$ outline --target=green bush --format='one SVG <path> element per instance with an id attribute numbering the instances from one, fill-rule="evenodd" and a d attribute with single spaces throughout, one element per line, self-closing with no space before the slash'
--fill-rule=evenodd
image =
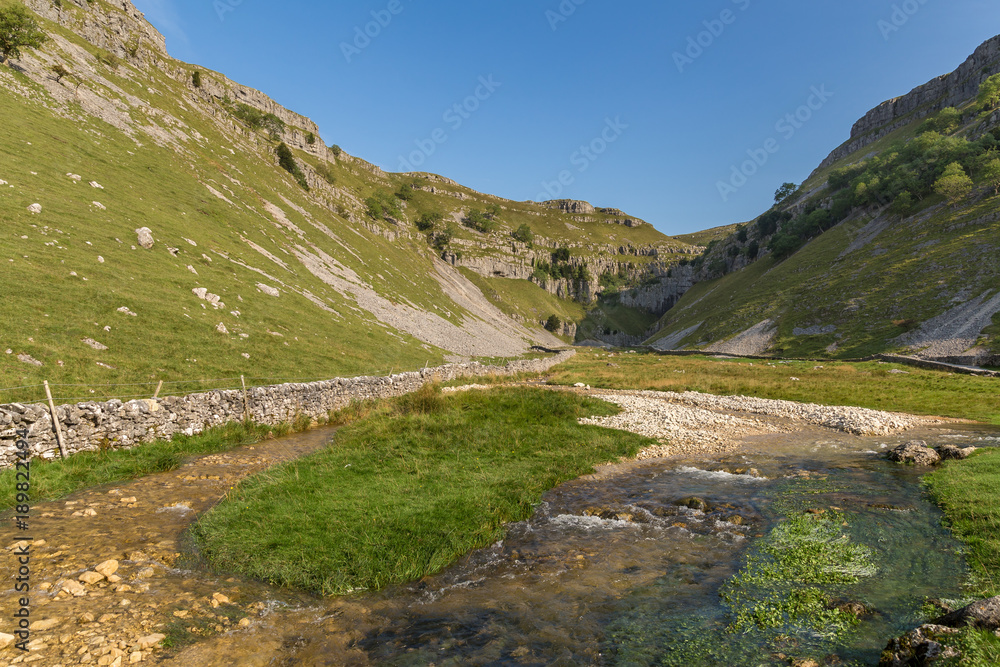
<path id="1" fill-rule="evenodd" d="M 306 136 L 306 140 L 307 144 L 312 145 L 314 145 L 316 141 L 316 137 L 314 133 L 313 132 L 309 132 Z"/>
<path id="2" fill-rule="evenodd" d="M 238 103 L 232 112 L 234 116 L 245 123 L 251 130 L 255 131 L 263 127 L 265 118 L 264 114 L 258 110 L 244 103 Z"/>
<path id="3" fill-rule="evenodd" d="M 781 203 L 796 193 L 798 186 L 794 183 L 786 182 L 779 187 L 775 193 L 774 199 L 775 203 Z"/>
<path id="4" fill-rule="evenodd" d="M 441 252 L 446 251 L 457 232 L 457 229 L 454 222 L 448 221 L 443 230 L 431 233 L 428 238 L 432 245 Z"/>
<path id="5" fill-rule="evenodd" d="M 991 110 L 1000 105 L 1000 74 L 990 76 L 980 87 L 978 101 L 982 110 Z"/>
<path id="6" fill-rule="evenodd" d="M 973 187 L 973 182 L 960 163 L 955 162 L 948 165 L 941 177 L 935 183 L 934 188 L 935 192 L 945 197 L 950 205 L 955 205 L 969 194 Z"/>
<path id="7" fill-rule="evenodd" d="M 20 2 L 4 7 L 0 7 L 0 62 L 6 64 L 10 58 L 20 59 L 22 55 L 20 49 L 24 47 L 38 49 L 49 39 L 31 13 Z"/>
<path id="8" fill-rule="evenodd" d="M 481 211 L 477 209 L 472 209 L 463 220 L 464 224 L 469 227 L 483 233 L 492 233 L 499 227 L 494 215 L 488 211 Z"/>
<path id="9" fill-rule="evenodd" d="M 336 185 L 336 178 L 330 168 L 329 164 L 325 162 L 320 162 L 316 168 L 317 173 L 328 183 L 331 185 Z"/>
<path id="10" fill-rule="evenodd" d="M 387 220 L 391 218 L 397 219 L 402 217 L 402 213 L 399 201 L 396 197 L 383 190 L 379 190 L 365 200 L 368 215 L 375 220 Z"/>
<path id="11" fill-rule="evenodd" d="M 192 74 L 192 85 L 196 88 L 201 88 L 202 84 L 201 71 L 195 70 Z"/>
<path id="12" fill-rule="evenodd" d="M 443 220 L 443 214 L 434 212 L 436 213 L 425 213 L 420 216 L 415 223 L 418 230 L 424 232 L 433 232 Z"/>
<path id="13" fill-rule="evenodd" d="M 530 245 L 533 243 L 534 235 L 528 224 L 522 224 L 519 228 L 512 233 L 512 237 L 518 241 Z"/>
<path id="14" fill-rule="evenodd" d="M 414 187 L 410 184 L 406 183 L 406 184 L 401 185 L 395 194 L 395 197 L 403 201 L 409 201 L 412 199 L 414 192 Z"/>
<path id="15" fill-rule="evenodd" d="M 285 122 L 272 113 L 268 113 L 263 116 L 262 124 L 269 133 L 270 138 L 275 141 L 279 140 L 285 131 L 286 127 Z"/>
<path id="16" fill-rule="evenodd" d="M 953 132 L 960 126 L 961 120 L 961 114 L 955 107 L 947 107 L 936 114 L 921 124 L 917 131 L 918 135 L 928 132 L 937 132 L 943 134 L 947 134 Z"/>
<path id="17" fill-rule="evenodd" d="M 294 177 L 301 187 L 308 191 L 309 186 L 304 174 L 295 159 L 290 148 L 282 141 L 276 149 L 276 153 L 278 157 L 279 165 Z"/>
<path id="18" fill-rule="evenodd" d="M 562 330 L 562 321 L 556 314 L 552 314 L 547 320 L 544 326 L 546 330 L 554 333 Z"/>

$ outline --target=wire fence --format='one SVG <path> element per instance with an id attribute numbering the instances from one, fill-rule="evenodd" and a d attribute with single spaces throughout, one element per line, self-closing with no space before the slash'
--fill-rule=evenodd
<path id="1" fill-rule="evenodd" d="M 328 381 L 337 378 L 329 376 L 295 377 L 237 377 L 189 380 L 163 380 L 111 383 L 49 383 L 54 402 L 60 405 L 91 401 L 104 402 L 115 399 L 125 401 L 158 397 L 177 396 L 214 391 L 241 390 L 245 381 L 247 389 L 258 387 L 292 383 L 306 383 Z M 24 404 L 43 403 L 47 401 L 44 384 L 30 384 L 10 387 L 0 387 L 0 405 L 13 403 Z M 389 376 L 399 369 L 391 368 L 351 376 L 347 378 Z"/>

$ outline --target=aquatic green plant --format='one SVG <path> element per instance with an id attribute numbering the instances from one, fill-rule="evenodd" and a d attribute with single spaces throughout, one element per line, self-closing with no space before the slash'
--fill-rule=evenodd
<path id="1" fill-rule="evenodd" d="M 744 632 L 780 630 L 783 634 L 809 634 L 815 637 L 833 638 L 842 634 L 858 623 L 857 615 L 834 606 L 830 591 L 833 586 L 854 584 L 877 573 L 875 554 L 869 547 L 853 542 L 843 529 L 848 526 L 845 515 L 839 512 L 829 512 L 821 514 L 801 514 L 782 521 L 758 545 L 755 554 L 748 556 L 744 567 L 722 587 L 720 595 L 733 614 L 732 631 Z"/>

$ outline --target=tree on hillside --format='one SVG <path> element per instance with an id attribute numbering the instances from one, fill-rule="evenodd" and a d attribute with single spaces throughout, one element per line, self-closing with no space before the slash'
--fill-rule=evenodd
<path id="1" fill-rule="evenodd" d="M 552 314 L 545 323 L 544 328 L 550 332 L 555 333 L 561 331 L 562 327 L 562 322 L 560 318 L 556 315 Z"/>
<path id="2" fill-rule="evenodd" d="M 279 163 L 279 165 L 293 176 L 298 183 L 307 191 L 310 190 L 306 177 L 297 163 L 291 150 L 283 141 L 275 150 Z"/>
<path id="3" fill-rule="evenodd" d="M 793 194 L 798 190 L 798 186 L 794 183 L 786 182 L 775 192 L 775 202 L 780 203 L 782 202 Z"/>
<path id="4" fill-rule="evenodd" d="M 995 158 L 985 164 L 983 171 L 983 174 L 988 183 L 995 187 L 995 194 L 1000 195 L 1000 159 Z"/>
<path id="5" fill-rule="evenodd" d="M 11 58 L 17 59 L 21 58 L 21 47 L 40 48 L 48 39 L 31 13 L 20 3 L 0 8 L 0 63 L 6 66 Z"/>
<path id="6" fill-rule="evenodd" d="M 534 237 L 533 232 L 527 224 L 522 224 L 517 230 L 512 233 L 513 238 L 518 241 L 529 245 L 532 244 Z"/>
<path id="7" fill-rule="evenodd" d="M 992 76 L 981 85 L 978 100 L 980 105 L 983 110 L 990 110 L 1000 105 L 1000 74 Z"/>
<path id="8" fill-rule="evenodd" d="M 950 205 L 954 206 L 971 192 L 973 185 L 971 178 L 967 175 L 961 164 L 957 162 L 949 164 L 941 178 L 937 180 L 934 186 L 934 191 L 939 194 L 945 197 Z"/>

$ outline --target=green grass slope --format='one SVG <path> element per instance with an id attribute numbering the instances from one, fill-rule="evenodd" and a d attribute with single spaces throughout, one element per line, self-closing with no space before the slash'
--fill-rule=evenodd
<path id="1" fill-rule="evenodd" d="M 0 391 L 0 401 L 38 401 L 41 379 L 56 384 L 58 398 L 150 395 L 148 383 L 248 377 L 254 382 L 410 369 L 456 357 L 517 355 L 534 343 L 558 343 L 530 317 L 541 309 L 579 320 L 584 308 L 532 285 L 500 288 L 504 299 L 486 298 L 493 273 L 470 280 L 440 259 L 449 255 L 456 264 L 487 256 L 505 266 L 521 263 L 530 276 L 534 262 L 561 247 L 572 248 L 572 262 L 599 271 L 631 266 L 636 275 L 652 270 L 649 247 L 680 247 L 649 225 L 632 228 L 614 223 L 614 215 L 573 216 L 540 204 L 507 202 L 431 175 L 389 174 L 324 144 L 311 122 L 214 72 L 172 60 L 135 35 L 93 29 L 121 18 L 134 26 L 135 8 L 97 2 L 58 11 L 39 3 L 50 42 L 0 72 L 0 250 Z M 441 251 L 415 222 L 433 212 L 454 223 L 453 240 Z M 500 203 L 495 229 L 483 233 L 461 223 L 471 210 Z M 278 165 L 277 146 L 286 141 L 308 189 Z M 532 230 L 534 242 L 513 252 L 511 234 L 523 224 Z M 372 213 L 368 200 L 386 198 L 399 210 L 386 216 Z M 151 228 L 156 244 L 149 250 L 138 247 L 136 229 Z M 201 288 L 219 299 L 207 300 L 192 291 Z M 262 291 L 258 284 L 279 290 L 277 298 Z M 55 64 L 71 72 L 57 81 Z M 193 72 L 200 72 L 201 87 L 192 85 Z M 520 315 L 523 325 L 504 313 Z"/>
<path id="2" fill-rule="evenodd" d="M 906 123 L 875 142 L 816 171 L 795 196 L 742 230 L 713 244 L 695 263 L 703 277 L 659 323 L 662 328 L 648 343 L 661 348 L 706 347 L 720 351 L 815 357 L 855 357 L 884 352 L 918 353 L 929 357 L 986 360 L 1000 351 L 996 296 L 1000 291 L 1000 200 L 989 164 L 997 158 L 997 114 L 972 100 L 963 106 Z M 949 202 L 938 188 L 945 171 L 957 164 L 970 176 L 968 190 Z M 752 342 L 739 335 L 757 326 Z"/>

